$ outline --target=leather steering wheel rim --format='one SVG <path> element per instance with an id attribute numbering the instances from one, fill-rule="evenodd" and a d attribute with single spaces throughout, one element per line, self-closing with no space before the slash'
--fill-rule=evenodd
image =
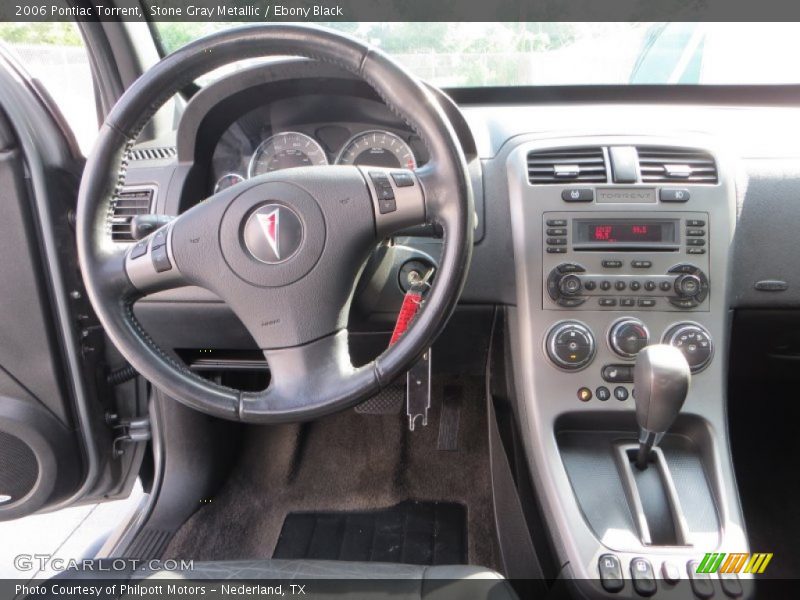
<path id="1" fill-rule="evenodd" d="M 79 260 L 88 296 L 108 336 L 128 362 L 156 387 L 188 406 L 217 417 L 256 423 L 269 423 L 307 420 L 350 407 L 372 396 L 403 373 L 432 345 L 453 311 L 465 282 L 472 250 L 474 222 L 473 200 L 467 165 L 458 139 L 437 101 L 423 85 L 383 53 L 346 36 L 315 27 L 290 25 L 255 25 L 226 30 L 192 42 L 162 60 L 134 82 L 109 113 L 85 168 L 78 199 L 77 228 Z M 330 319 L 331 333 L 308 341 L 299 334 L 285 347 L 264 349 L 274 380 L 264 392 L 245 392 L 218 385 L 195 374 L 154 343 L 134 317 L 133 305 L 143 294 L 130 277 L 130 250 L 112 242 L 107 230 L 107 214 L 124 184 L 127 155 L 144 125 L 169 98 L 205 73 L 238 60 L 273 56 L 298 56 L 334 64 L 366 81 L 392 110 L 416 132 L 428 148 L 430 161 L 412 173 L 424 197 L 424 221 L 438 226 L 444 232 L 441 258 L 433 287 L 416 319 L 400 340 L 369 364 L 354 369 L 348 356 L 346 323 L 342 327 L 342 313 L 348 309 L 355 281 L 337 298 L 344 303 Z M 332 171 L 283 170 L 279 183 L 274 176 L 251 184 L 267 191 L 282 182 L 294 190 L 336 189 L 337 184 L 366 206 L 369 190 L 368 175 L 352 167 L 324 167 Z M 169 256 L 180 263 L 180 272 L 200 271 L 183 257 L 180 244 L 184 229 L 201 227 L 214 216 L 214 206 L 223 220 L 238 200 L 229 195 L 210 202 L 206 213 L 188 211 L 179 217 L 169 235 Z M 334 240 L 330 210 L 318 192 L 312 199 L 322 206 L 331 246 Z M 182 284 L 202 285 L 190 273 Z M 253 293 L 264 294 L 265 286 L 255 286 Z"/>

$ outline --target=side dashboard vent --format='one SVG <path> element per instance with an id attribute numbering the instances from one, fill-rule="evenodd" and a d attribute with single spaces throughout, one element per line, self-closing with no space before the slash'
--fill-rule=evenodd
<path id="1" fill-rule="evenodd" d="M 136 188 L 134 189 L 124 189 L 119 193 L 118 198 L 114 201 L 109 220 L 110 229 L 112 240 L 116 242 L 134 242 L 129 226 L 134 216 L 151 213 L 154 195 L 154 188 Z"/>
<path id="2" fill-rule="evenodd" d="M 607 181 L 606 167 L 604 153 L 601 147 L 586 147 L 533 151 L 527 155 L 527 166 L 529 182 L 533 184 L 552 184 L 578 182 L 594 182 L 601 183 Z"/>
<path id="3" fill-rule="evenodd" d="M 713 156 L 706 151 L 688 148 L 650 146 L 637 147 L 642 182 L 681 182 L 705 184 L 717 183 L 718 179 L 717 167 Z"/>
<path id="4" fill-rule="evenodd" d="M 176 147 L 152 147 L 148 148 L 134 149 L 130 151 L 130 159 L 134 161 L 151 160 L 161 160 L 170 158 L 176 156 Z"/>

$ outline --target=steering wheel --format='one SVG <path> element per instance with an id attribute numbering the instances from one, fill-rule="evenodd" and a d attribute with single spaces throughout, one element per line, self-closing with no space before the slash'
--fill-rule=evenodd
<path id="1" fill-rule="evenodd" d="M 80 265 L 90 301 L 111 340 L 131 365 L 153 384 L 185 405 L 218 417 L 252 423 L 270 423 L 307 420 L 350 407 L 370 397 L 406 371 L 433 343 L 454 309 L 466 279 L 473 241 L 473 200 L 464 154 L 450 123 L 429 90 L 386 55 L 351 38 L 312 26 L 258 25 L 225 30 L 186 45 L 151 68 L 128 89 L 109 114 L 85 168 L 78 199 L 77 232 Z M 303 167 L 264 174 L 226 189 L 201 202 L 132 247 L 121 248 L 110 240 L 106 218 L 124 183 L 127 155 L 144 125 L 170 97 L 203 74 L 237 60 L 270 56 L 298 56 L 332 63 L 363 79 L 424 140 L 431 159 L 417 170 L 333 166 Z M 133 302 L 149 293 L 185 285 L 198 285 L 215 293 L 234 311 L 265 355 L 271 374 L 270 385 L 262 392 L 245 392 L 222 386 L 198 376 L 155 344 L 134 317 Z M 425 223 L 437 224 L 443 231 L 443 248 L 435 281 L 417 318 L 400 340 L 368 365 L 353 367 L 348 348 L 347 316 L 358 276 L 374 244 L 400 229 Z"/>

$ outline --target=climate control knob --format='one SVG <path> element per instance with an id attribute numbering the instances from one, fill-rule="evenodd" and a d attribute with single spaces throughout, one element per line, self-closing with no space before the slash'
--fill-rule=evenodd
<path id="1" fill-rule="evenodd" d="M 594 337 L 588 327 L 576 321 L 566 321 L 554 325 L 550 330 L 546 339 L 546 352 L 551 361 L 558 367 L 565 370 L 578 370 L 588 365 L 594 357 L 596 349 Z"/>
<path id="2" fill-rule="evenodd" d="M 703 327 L 695 323 L 686 322 L 675 324 L 664 333 L 663 342 L 679 349 L 684 355 L 693 373 L 701 371 L 707 367 L 713 357 L 713 343 L 710 333 Z"/>
<path id="3" fill-rule="evenodd" d="M 633 318 L 625 318 L 616 322 L 611 328 L 609 332 L 609 344 L 611 348 L 615 353 L 624 358 L 634 358 L 642 348 L 648 345 L 649 341 L 649 331 L 641 320 Z"/>

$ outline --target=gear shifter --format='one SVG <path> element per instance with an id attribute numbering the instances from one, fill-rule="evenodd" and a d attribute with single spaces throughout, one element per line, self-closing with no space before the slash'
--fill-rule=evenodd
<path id="1" fill-rule="evenodd" d="M 686 398 L 691 377 L 690 368 L 682 352 L 673 346 L 662 344 L 647 346 L 638 352 L 634 372 L 634 395 L 640 445 L 635 466 L 641 470 L 646 469 L 650 452 L 655 444 L 657 445 L 676 418 Z"/>

